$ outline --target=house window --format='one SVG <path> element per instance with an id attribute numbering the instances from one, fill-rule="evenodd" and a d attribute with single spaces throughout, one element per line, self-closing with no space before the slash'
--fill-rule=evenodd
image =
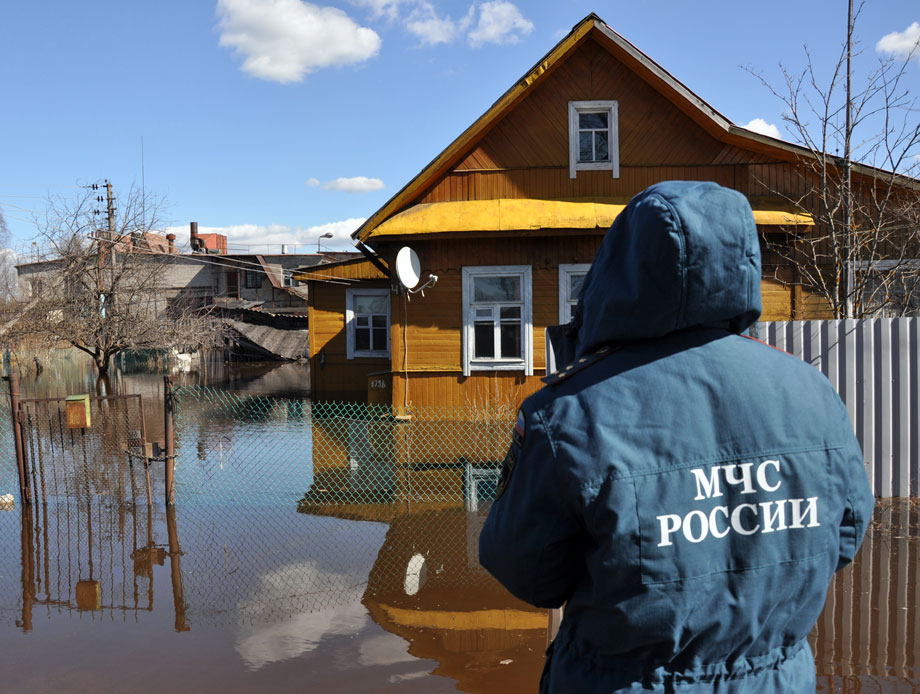
<path id="1" fill-rule="evenodd" d="M 293 278 L 293 273 L 289 270 L 282 270 L 282 287 L 294 287 L 299 286 L 299 282 Z"/>
<path id="2" fill-rule="evenodd" d="M 260 271 L 252 270 L 245 270 L 245 287 L 249 289 L 254 289 L 261 288 L 262 284 L 262 275 Z"/>
<path id="3" fill-rule="evenodd" d="M 532 323 L 531 266 L 481 266 L 462 268 L 464 330 L 463 335 L 463 372 L 466 376 L 473 370 L 523 370 L 526 375 L 532 375 Z"/>
<path id="4" fill-rule="evenodd" d="M 346 289 L 346 319 L 347 359 L 359 357 L 389 357 L 390 302 L 388 289 Z"/>
<path id="5" fill-rule="evenodd" d="M 565 324 L 571 321 L 572 315 L 577 304 L 585 276 L 590 268 L 590 264 L 560 264 L 559 269 L 559 324 Z"/>
<path id="6" fill-rule="evenodd" d="M 856 288 L 853 292 L 859 314 L 874 318 L 907 316 L 912 317 L 920 316 L 920 259 L 904 258 L 900 259 L 879 259 L 872 261 L 856 261 L 852 263 L 849 283 Z"/>
<path id="7" fill-rule="evenodd" d="M 619 178 L 618 143 L 618 106 L 616 101 L 576 101 L 569 103 L 570 171 L 570 178 L 575 178 L 577 170 L 611 170 L 613 178 Z"/>

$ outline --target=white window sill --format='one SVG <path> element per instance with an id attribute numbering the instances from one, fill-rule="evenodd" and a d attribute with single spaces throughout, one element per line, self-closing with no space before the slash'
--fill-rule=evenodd
<path id="1" fill-rule="evenodd" d="M 487 361 L 471 361 L 470 366 L 470 371 L 493 371 L 497 370 L 526 371 L 526 366 L 523 360 L 513 362 Z"/>
<path id="2" fill-rule="evenodd" d="M 371 352 L 355 351 L 350 358 L 389 358 L 390 356 L 388 352 Z"/>

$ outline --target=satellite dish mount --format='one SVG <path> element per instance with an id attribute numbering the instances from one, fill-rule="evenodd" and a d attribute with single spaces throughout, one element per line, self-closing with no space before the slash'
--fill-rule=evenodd
<path id="1" fill-rule="evenodd" d="M 428 278 L 421 286 L 418 286 L 421 279 L 421 272 L 419 260 L 417 254 L 409 247 L 407 246 L 400 249 L 397 254 L 395 266 L 397 277 L 409 294 L 421 293 L 424 297 L 424 289 L 434 286 L 438 279 L 437 275 L 429 273 Z"/>

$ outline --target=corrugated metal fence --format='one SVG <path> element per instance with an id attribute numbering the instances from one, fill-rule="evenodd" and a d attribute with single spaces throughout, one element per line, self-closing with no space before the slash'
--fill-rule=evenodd
<path id="1" fill-rule="evenodd" d="M 871 484 L 878 497 L 920 496 L 920 388 L 917 381 L 920 368 L 920 318 L 890 318 L 885 319 L 772 322 L 758 323 L 758 337 L 762 340 L 812 364 L 826 375 L 845 403 L 858 438 L 863 449 Z"/>

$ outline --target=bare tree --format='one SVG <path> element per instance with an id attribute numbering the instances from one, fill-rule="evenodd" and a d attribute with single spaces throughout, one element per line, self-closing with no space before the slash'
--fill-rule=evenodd
<path id="1" fill-rule="evenodd" d="M 105 208 L 97 213 L 96 191 L 86 190 L 74 198 L 51 198 L 43 216 L 36 221 L 41 245 L 48 253 L 48 259 L 20 266 L 20 278 L 32 285 L 19 304 L 20 314 L 11 332 L 13 338 L 48 345 L 67 343 L 91 356 L 100 377 L 106 376 L 113 356 L 123 351 L 156 348 L 198 349 L 222 343 L 222 327 L 189 297 L 170 285 L 170 273 L 176 259 L 164 237 L 154 232 L 159 224 L 160 201 L 133 189 L 119 199 L 117 207 L 110 215 Z"/>
<path id="2" fill-rule="evenodd" d="M 12 300 L 16 293 L 15 266 L 18 257 L 15 251 L 8 247 L 10 240 L 10 233 L 1 207 L 0 209 L 0 303 L 5 304 Z"/>
<path id="3" fill-rule="evenodd" d="M 851 59 L 859 55 L 851 38 L 861 5 L 848 21 L 848 36 L 836 61 L 824 78 L 806 46 L 806 67 L 795 73 L 781 64 L 784 84 L 776 88 L 760 75 L 756 75 L 785 106 L 783 117 L 787 130 L 802 149 L 795 170 L 800 183 L 797 195 L 782 194 L 797 210 L 811 215 L 816 223 L 812 229 L 768 237 L 765 260 L 776 267 L 776 279 L 786 285 L 799 285 L 836 318 L 916 313 L 920 305 L 920 181 L 916 179 L 920 162 L 920 112 L 917 100 L 907 85 L 918 46 L 903 59 L 880 58 L 855 91 L 851 88 Z"/>

